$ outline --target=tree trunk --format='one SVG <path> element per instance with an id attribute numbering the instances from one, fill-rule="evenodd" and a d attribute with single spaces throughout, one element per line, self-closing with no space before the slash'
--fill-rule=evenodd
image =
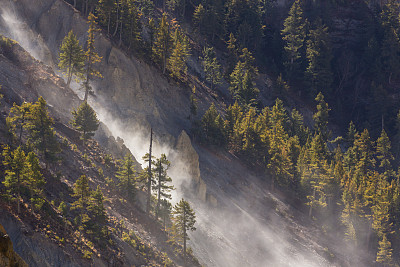
<path id="1" fill-rule="evenodd" d="M 116 26 L 114 31 L 113 36 L 115 36 L 117 32 L 119 24 L 119 1 L 117 1 L 117 10 L 116 14 L 117 18 L 116 19 Z"/>
<path id="2" fill-rule="evenodd" d="M 186 211 L 184 208 L 183 213 L 184 211 L 183 216 L 183 230 L 184 234 L 183 232 L 184 238 L 183 237 L 184 245 L 184 249 L 183 247 L 184 253 L 184 267 L 188 266 L 187 265 L 186 262 L 187 264 L 186 255 Z"/>
<path id="3" fill-rule="evenodd" d="M 151 168 L 152 150 L 152 139 L 153 131 L 151 127 L 150 140 L 149 157 L 148 177 L 147 186 L 147 200 L 146 211 L 147 215 L 150 215 L 150 211 L 151 203 L 150 204 L 151 198 L 151 185 L 152 177 Z"/>
<path id="4" fill-rule="evenodd" d="M 108 36 L 110 34 L 110 30 L 111 16 L 111 12 L 109 12 L 108 14 L 108 18 L 107 31 Z"/>
<path id="5" fill-rule="evenodd" d="M 310 206 L 309 212 L 309 216 L 311 219 L 312 214 L 313 202 Z M 314 202 L 315 198 L 316 191 L 314 186 L 313 193 L 313 200 Z"/>
<path id="6" fill-rule="evenodd" d="M 158 220 L 160 206 L 160 202 L 161 188 L 161 168 L 162 166 L 161 161 L 160 159 L 159 169 L 158 186 L 158 198 L 157 203 L 156 216 L 156 220 Z"/>

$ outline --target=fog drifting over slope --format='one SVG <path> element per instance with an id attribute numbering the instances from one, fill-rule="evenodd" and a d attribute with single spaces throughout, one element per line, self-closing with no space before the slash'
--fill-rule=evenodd
<path id="1" fill-rule="evenodd" d="M 172 178 L 177 189 L 173 196 L 174 203 L 184 196 L 195 209 L 197 217 L 197 231 L 191 234 L 191 240 L 190 244 L 201 263 L 207 266 L 231 267 L 240 266 L 296 266 L 300 267 L 331 266 L 310 247 L 301 247 L 300 242 L 293 243 L 294 238 L 287 233 L 288 223 L 272 209 L 259 213 L 263 208 L 260 203 L 253 207 L 244 201 L 249 195 L 237 188 L 231 190 L 229 184 L 219 181 L 220 187 L 213 188 L 214 192 L 218 194 L 219 206 L 211 208 L 208 204 L 202 202 L 194 195 L 185 191 L 184 183 L 192 180 L 184 162 L 180 161 L 176 151 L 169 144 L 157 142 L 157 136 L 164 133 L 156 133 L 156 141 L 153 147 L 155 156 L 166 153 L 172 164 L 169 174 Z M 113 116 L 114 111 L 106 109 L 101 94 L 96 97 L 90 97 L 90 103 L 96 111 L 100 120 L 109 128 L 114 137 L 121 137 L 140 163 L 142 157 L 149 149 L 149 129 L 132 122 L 128 125 L 121 118 Z M 0 0 L 1 12 L 1 18 L 6 27 L 0 28 L 1 33 L 15 40 L 36 58 L 51 66 L 58 65 L 51 61 L 56 55 L 48 56 L 49 50 L 35 33 L 16 15 L 17 7 L 5 8 L 12 1 Z M 272 197 L 267 190 L 261 188 L 250 196 L 256 198 Z M 73 90 L 79 95 L 83 95 L 75 84 Z M 247 173 L 242 173 L 242 179 L 247 180 Z M 238 189 L 240 193 L 240 197 L 235 193 Z M 226 165 L 221 168 L 230 168 Z"/>

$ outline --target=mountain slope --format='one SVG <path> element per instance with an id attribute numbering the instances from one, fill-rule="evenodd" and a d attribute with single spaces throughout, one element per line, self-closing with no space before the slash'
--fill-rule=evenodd
<path id="1" fill-rule="evenodd" d="M 157 136 L 156 153 L 167 152 L 172 159 L 173 164 L 170 173 L 178 190 L 175 201 L 184 196 L 192 202 L 198 216 L 198 230 L 191 235 L 191 245 L 202 264 L 209 266 L 316 266 L 354 265 L 361 266 L 357 259 L 349 263 L 341 252 L 327 247 L 336 242 L 324 242 L 320 239 L 330 239 L 322 234 L 313 223 L 289 205 L 285 204 L 283 194 L 278 197 L 267 190 L 269 186 L 263 179 L 259 172 L 250 170 L 231 154 L 211 150 L 198 145 L 192 147 L 189 137 L 181 132 L 189 129 L 189 122 L 186 118 L 189 113 L 189 93 L 187 88 L 181 88 L 170 83 L 154 68 L 134 58 L 130 58 L 100 34 L 96 40 L 96 45 L 103 60 L 99 68 L 105 78 L 95 81 L 95 96 L 89 100 L 113 135 L 122 137 L 126 145 L 138 159 L 148 150 L 147 137 L 150 125 L 154 128 Z M 15 16 L 25 26 L 12 28 L 4 10 L 0 29 L 6 34 L 18 40 L 21 44 L 28 43 L 18 39 L 29 34 L 15 34 L 18 29 L 33 35 L 40 34 L 38 57 L 55 70 L 58 48 L 63 38 L 71 28 L 83 43 L 87 28 L 86 21 L 67 4 L 60 0 L 35 1 L 35 6 L 29 0 L 17 0 L 15 6 L 10 6 L 10 1 L 0 0 L 2 7 Z M 43 91 L 38 90 L 54 108 L 64 123 L 68 121 L 71 107 L 77 107 L 78 98 L 72 94 L 63 100 L 58 98 L 59 93 L 51 87 L 43 86 Z M 22 93 L 29 89 L 19 85 L 16 80 L 5 85 L 6 88 L 19 87 Z M 119 214 L 125 213 L 125 217 L 130 221 L 136 217 L 130 215 L 130 210 L 120 208 Z M 331 252 L 338 255 L 330 262 L 326 259 Z M 201 95 L 200 100 L 207 103 L 211 96 Z M 195 187 L 196 192 L 191 195 L 190 187 Z M 35 48 L 26 46 L 34 55 Z M 111 206 L 111 213 L 115 212 L 115 206 Z M 5 65 L 4 71 L 12 68 Z M 4 77 L 13 76 L 5 72 Z M 22 84 L 32 84 L 28 80 Z M 15 70 L 10 73 L 19 73 Z"/>

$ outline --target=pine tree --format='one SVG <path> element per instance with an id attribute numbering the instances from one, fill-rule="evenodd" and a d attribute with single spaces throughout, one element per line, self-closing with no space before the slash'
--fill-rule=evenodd
<path id="1" fill-rule="evenodd" d="M 170 202 L 166 199 L 161 199 L 160 204 L 160 208 L 159 213 L 161 220 L 162 218 L 164 228 L 164 232 L 166 230 L 166 226 L 167 220 L 170 220 L 170 216 L 172 211 L 172 206 Z"/>
<path id="2" fill-rule="evenodd" d="M 175 30 L 174 39 L 174 43 L 171 55 L 168 59 L 167 65 L 168 69 L 171 73 L 171 75 L 179 79 L 182 79 L 184 74 L 185 76 L 187 72 L 187 69 L 186 62 L 189 55 L 189 46 L 187 37 L 177 29 Z"/>
<path id="3" fill-rule="evenodd" d="M 234 100 L 239 102 L 241 105 L 250 106 L 254 106 L 258 97 L 259 91 L 254 85 L 252 77 L 250 71 L 245 68 L 245 63 L 239 61 L 235 68 L 230 76 L 230 85 L 229 89 Z"/>
<path id="4" fill-rule="evenodd" d="M 153 56 L 155 60 L 155 61 L 160 63 L 164 74 L 166 70 L 167 66 L 167 60 L 171 50 L 171 46 L 172 42 L 169 30 L 169 24 L 167 21 L 167 15 L 164 13 L 157 31 L 155 41 L 153 48 Z"/>
<path id="5" fill-rule="evenodd" d="M 203 138 L 212 144 L 219 145 L 223 144 L 224 140 L 223 121 L 221 126 L 221 121 L 217 118 L 221 118 L 213 102 L 210 107 L 203 116 L 200 123 L 200 128 L 201 126 Z"/>
<path id="6" fill-rule="evenodd" d="M 100 186 L 97 186 L 97 189 L 95 191 L 91 192 L 91 196 L 89 197 L 88 210 L 91 213 L 90 218 L 90 225 L 93 230 L 96 234 L 95 238 L 99 239 L 102 238 L 106 237 L 107 233 L 107 228 L 105 224 L 106 224 L 108 219 L 105 207 L 104 206 L 104 199 Z"/>
<path id="7" fill-rule="evenodd" d="M 351 121 L 349 124 L 348 131 L 346 135 L 346 141 L 348 145 L 348 146 L 352 146 L 354 143 L 355 138 L 358 134 L 358 133 L 355 126 L 353 122 Z"/>
<path id="8" fill-rule="evenodd" d="M 323 94 L 320 92 L 315 99 L 317 102 L 317 111 L 314 115 L 313 113 L 314 127 L 316 132 L 320 134 L 325 142 L 329 139 L 331 133 L 328 128 L 328 124 L 329 114 L 330 109 L 328 105 L 329 104 L 325 102 Z"/>
<path id="9" fill-rule="evenodd" d="M 94 136 L 94 132 L 98 129 L 99 125 L 99 121 L 97 118 L 96 112 L 93 109 L 85 100 L 78 108 L 77 110 L 72 110 L 73 119 L 71 123 L 80 133 L 81 131 L 81 138 L 83 141 L 83 145 L 85 145 L 86 141 L 92 137 Z"/>
<path id="10" fill-rule="evenodd" d="M 47 161 L 54 161 L 57 159 L 56 154 L 59 153 L 60 149 L 59 145 L 56 139 L 55 132 L 53 128 L 53 120 L 49 114 L 46 106 L 46 102 L 43 97 L 39 97 L 38 101 L 32 105 L 31 110 L 29 117 L 29 123 L 27 127 L 30 133 L 30 137 L 29 139 L 32 143 L 41 153 Z"/>
<path id="11" fill-rule="evenodd" d="M 127 2 L 126 3 L 126 9 L 127 9 L 125 18 L 124 23 L 126 24 L 124 28 L 125 30 L 123 33 L 127 40 L 126 40 L 128 47 L 129 50 L 132 50 L 132 48 L 136 50 L 140 47 L 142 39 L 141 38 L 141 30 L 140 13 L 137 8 L 136 3 L 133 1 L 129 1 Z"/>
<path id="12" fill-rule="evenodd" d="M 331 63 L 332 57 L 331 46 L 329 37 L 328 28 L 324 25 L 322 23 L 321 19 L 318 19 L 313 29 L 310 30 L 309 37 L 307 41 L 307 45 L 306 54 L 308 62 L 308 66 L 305 73 L 305 77 L 308 81 L 310 86 L 310 94 L 314 95 L 318 92 L 323 92 L 328 95 L 330 94 L 331 90 L 331 85 L 333 81 L 333 74 L 331 68 Z"/>
<path id="13" fill-rule="evenodd" d="M 213 47 L 209 47 L 211 48 L 204 48 L 203 53 L 202 62 L 203 68 L 205 75 L 206 80 L 211 83 L 211 90 L 213 89 L 214 85 L 220 84 L 222 79 L 221 66 L 218 62 L 216 56 L 215 51 Z"/>
<path id="14" fill-rule="evenodd" d="M 132 159 L 132 156 L 128 153 L 125 157 L 123 162 L 121 166 L 120 166 L 116 176 L 119 180 L 119 186 L 126 194 L 128 198 L 132 200 L 134 199 L 136 183 L 136 178 L 135 176 L 136 172 L 134 168 L 134 163 Z"/>
<path id="15" fill-rule="evenodd" d="M 25 175 L 26 163 L 26 157 L 24 152 L 20 146 L 14 151 L 10 152 L 7 146 L 3 151 L 3 164 L 6 168 L 5 175 L 5 179 L 3 183 L 6 188 L 9 195 L 17 195 L 17 210 L 19 215 L 20 209 L 21 193 L 23 188 L 28 182 Z"/>
<path id="16" fill-rule="evenodd" d="M 391 152 L 391 143 L 389 139 L 389 138 L 384 130 L 382 130 L 381 136 L 378 138 L 377 143 L 376 150 L 377 154 L 377 158 L 379 161 L 379 166 L 384 172 L 383 174 L 387 180 L 388 181 L 389 181 L 394 177 L 394 173 L 393 171 L 391 162 L 395 159 L 394 158 Z"/>
<path id="17" fill-rule="evenodd" d="M 167 183 L 171 183 L 172 179 L 167 175 L 167 172 L 170 166 L 170 162 L 167 159 L 165 154 L 161 154 L 160 158 L 156 160 L 155 165 L 154 171 L 155 175 L 155 183 L 152 188 L 155 193 L 157 199 L 156 210 L 156 219 L 158 219 L 160 215 L 160 209 L 161 201 L 164 199 L 171 199 L 171 195 L 168 193 L 175 188 L 171 185 L 167 185 Z"/>
<path id="18" fill-rule="evenodd" d="M 197 99 L 195 98 L 196 88 L 197 87 L 193 86 L 190 97 L 190 113 L 189 118 L 191 119 L 196 117 L 197 113 L 197 108 L 198 110 L 197 103 Z"/>
<path id="19" fill-rule="evenodd" d="M 80 222 L 81 224 L 85 224 L 89 219 L 87 213 L 87 209 L 90 199 L 90 194 L 89 181 L 86 175 L 83 175 L 75 182 L 73 190 L 73 197 L 77 198 L 77 200 L 72 204 L 74 209 L 78 209 L 80 212 Z"/>
<path id="20" fill-rule="evenodd" d="M 67 86 L 69 86 L 72 79 L 74 75 L 77 81 L 82 80 L 84 76 L 85 59 L 85 55 L 82 47 L 74 34 L 72 29 L 68 34 L 63 40 L 60 48 L 59 59 L 58 67 L 63 70 L 67 78 Z"/>
<path id="21" fill-rule="evenodd" d="M 46 183 L 43 176 L 41 172 L 41 169 L 38 158 L 34 152 L 29 152 L 26 158 L 26 168 L 25 173 L 27 177 L 28 181 L 28 185 L 34 196 L 40 198 L 42 197 L 43 188 Z"/>
<path id="22" fill-rule="evenodd" d="M 107 26 L 107 33 L 110 34 L 110 30 L 112 17 L 111 17 L 113 12 L 116 7 L 116 4 L 114 0 L 99 0 L 97 5 L 96 9 L 101 25 L 106 26 Z"/>
<path id="23" fill-rule="evenodd" d="M 391 264 L 392 262 L 392 256 L 393 250 L 391 247 L 391 242 L 387 239 L 387 235 L 384 235 L 381 241 L 379 241 L 379 247 L 378 249 L 376 261 L 379 263 L 386 264 Z"/>
<path id="24" fill-rule="evenodd" d="M 205 29 L 206 17 L 206 11 L 202 4 L 199 4 L 195 9 L 194 13 L 193 14 L 193 24 L 195 28 L 196 31 L 200 33 L 204 33 Z"/>
<path id="25" fill-rule="evenodd" d="M 95 27 L 97 26 L 96 21 L 96 16 L 90 13 L 88 17 L 88 21 L 89 25 L 88 33 L 87 48 L 85 53 L 86 59 L 86 79 L 83 84 L 85 91 L 84 101 L 86 102 L 88 98 L 89 93 L 93 91 L 90 85 L 90 81 L 93 77 L 97 77 L 101 78 L 102 76 L 100 72 L 94 67 L 94 64 L 101 62 L 101 58 L 95 50 L 94 42 L 95 40 L 95 33 L 99 30 Z"/>
<path id="26" fill-rule="evenodd" d="M 12 108 L 10 110 L 9 120 L 10 126 L 12 126 L 11 130 L 13 135 L 17 134 L 17 130 L 19 132 L 18 135 L 19 143 L 20 147 L 22 145 L 22 141 L 23 129 L 28 125 L 30 117 L 30 112 L 32 107 L 32 103 L 25 102 L 20 106 L 19 106 L 14 103 Z"/>
<path id="27" fill-rule="evenodd" d="M 289 16 L 285 19 L 284 24 L 284 28 L 282 31 L 283 39 L 285 43 L 284 49 L 285 49 L 287 60 L 288 60 L 285 64 L 287 68 L 287 71 L 290 77 L 294 77 L 298 74 L 303 56 L 303 47 L 305 43 L 307 27 L 307 20 L 303 18 L 303 12 L 300 0 L 295 0 L 289 12 Z"/>
<path id="28" fill-rule="evenodd" d="M 243 62 L 243 66 L 246 71 L 248 71 L 251 76 L 251 78 L 256 78 L 254 77 L 258 74 L 258 70 L 257 67 L 254 66 L 255 59 L 252 54 L 247 48 L 243 48 L 242 50 L 242 54 L 239 57 L 240 61 Z"/>
<path id="29" fill-rule="evenodd" d="M 177 243 L 183 243 L 183 253 L 185 264 L 186 267 L 186 243 L 188 239 L 189 241 L 188 231 L 193 231 L 197 229 L 193 226 L 196 222 L 196 218 L 195 213 L 188 202 L 182 199 L 174 206 L 172 214 L 174 215 L 173 219 L 172 232 L 172 240 Z"/>

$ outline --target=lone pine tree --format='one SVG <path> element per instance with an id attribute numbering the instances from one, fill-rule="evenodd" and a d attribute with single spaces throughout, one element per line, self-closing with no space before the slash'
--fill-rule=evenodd
<path id="1" fill-rule="evenodd" d="M 60 49 L 58 67 L 63 70 L 67 78 L 67 86 L 69 86 L 72 80 L 73 76 L 75 76 L 77 81 L 84 79 L 85 55 L 83 49 L 72 30 L 71 30 L 62 42 Z"/>
<path id="2" fill-rule="evenodd" d="M 155 193 L 157 198 L 156 209 L 156 219 L 158 219 L 160 215 L 160 209 L 161 201 L 164 199 L 171 199 L 171 195 L 168 193 L 175 188 L 171 185 L 167 185 L 167 183 L 171 183 L 172 181 L 171 177 L 167 176 L 167 171 L 170 167 L 170 163 L 167 159 L 165 154 L 161 154 L 160 158 L 156 160 L 154 169 L 155 177 L 155 183 L 152 188 Z"/>
<path id="3" fill-rule="evenodd" d="M 178 243 L 183 243 L 183 254 L 186 267 L 186 243 L 188 239 L 189 241 L 188 231 L 193 231 L 197 229 L 193 226 L 196 222 L 196 218 L 195 213 L 188 202 L 182 199 L 174 206 L 172 214 L 174 215 L 173 222 L 171 230 L 172 240 Z"/>
<path id="4" fill-rule="evenodd" d="M 83 141 L 83 145 L 85 145 L 86 141 L 92 137 L 97 130 L 99 126 L 99 121 L 97 118 L 96 112 L 93 109 L 85 100 L 78 108 L 77 110 L 72 111 L 73 119 L 71 123 L 80 133 L 81 131 L 81 138 Z"/>
<path id="5" fill-rule="evenodd" d="M 83 83 L 83 88 L 84 86 L 85 92 L 84 101 L 87 101 L 89 93 L 93 90 L 90 85 L 90 81 L 93 77 L 97 77 L 101 78 L 102 76 L 100 72 L 94 67 L 94 64 L 101 62 L 101 58 L 95 50 L 94 42 L 95 40 L 95 32 L 98 31 L 96 21 L 97 17 L 91 13 L 90 13 L 88 17 L 88 21 L 89 25 L 88 33 L 87 48 L 85 53 L 86 59 L 86 79 Z"/>
<path id="6" fill-rule="evenodd" d="M 130 154 L 127 154 L 125 157 L 123 162 L 118 171 L 116 176 L 119 180 L 119 184 L 118 185 L 130 200 L 134 199 L 135 190 L 136 178 L 135 176 L 136 172 L 134 168 L 134 163 Z"/>

